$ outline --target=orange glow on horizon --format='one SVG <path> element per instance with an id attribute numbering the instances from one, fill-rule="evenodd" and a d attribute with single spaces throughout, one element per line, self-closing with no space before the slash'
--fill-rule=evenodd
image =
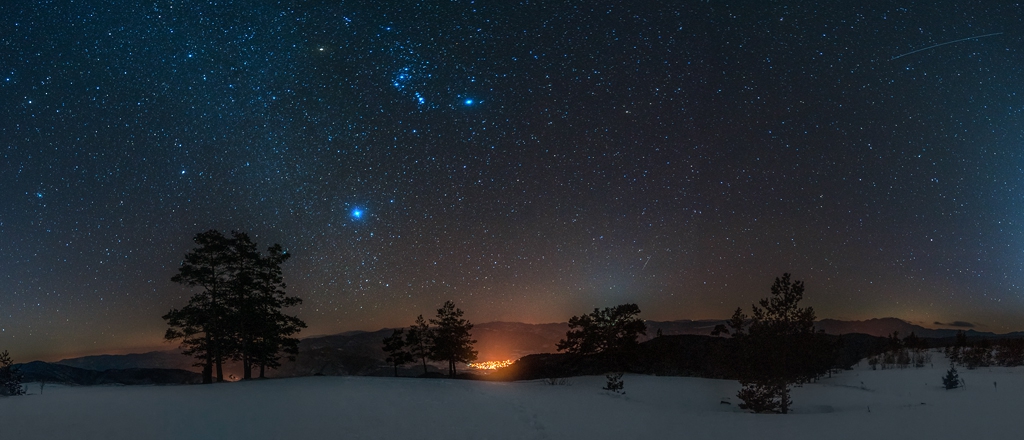
<path id="1" fill-rule="evenodd" d="M 515 363 L 515 360 L 503 360 L 499 361 L 487 361 L 476 363 L 468 363 L 467 367 L 482 370 L 495 370 L 501 368 L 507 367 Z"/>

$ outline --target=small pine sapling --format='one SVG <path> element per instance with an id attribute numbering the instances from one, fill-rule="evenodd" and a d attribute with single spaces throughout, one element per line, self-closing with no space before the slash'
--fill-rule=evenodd
<path id="1" fill-rule="evenodd" d="M 619 394 L 625 394 L 624 387 L 624 383 L 622 379 L 624 373 L 611 373 L 606 376 L 607 382 L 603 389 L 609 391 Z"/>
<path id="2" fill-rule="evenodd" d="M 742 402 L 739 406 L 742 409 L 747 409 L 757 413 L 774 413 L 781 412 L 782 404 L 782 399 L 788 399 L 788 395 L 783 395 L 779 388 L 786 386 L 785 384 L 769 383 L 762 383 L 750 382 L 746 383 L 740 382 L 744 385 L 738 395 Z M 786 401 L 787 407 L 793 402 Z"/>
<path id="3" fill-rule="evenodd" d="M 942 378 L 944 389 L 949 390 L 961 387 L 965 385 L 963 381 L 959 376 L 957 371 L 955 365 L 951 365 L 945 376 Z"/>
<path id="4" fill-rule="evenodd" d="M 7 351 L 0 352 L 0 396 L 13 396 L 24 395 L 25 391 L 21 385 L 22 376 L 13 365 L 13 361 Z"/>

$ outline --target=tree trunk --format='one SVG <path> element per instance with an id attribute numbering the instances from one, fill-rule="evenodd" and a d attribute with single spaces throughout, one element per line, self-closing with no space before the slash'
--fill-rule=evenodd
<path id="1" fill-rule="evenodd" d="M 260 379 L 264 379 L 265 377 L 265 366 L 264 364 L 260 364 L 259 369 L 260 369 L 259 376 Z"/>
<path id="2" fill-rule="evenodd" d="M 248 341 L 245 340 L 246 336 L 244 332 L 244 326 L 243 324 L 242 335 L 243 340 L 241 349 L 242 351 L 243 375 L 243 380 L 250 380 L 252 377 L 251 369 L 252 371 L 252 364 L 251 357 L 249 353 L 248 345 Z"/>
<path id="3" fill-rule="evenodd" d="M 425 376 L 427 373 L 427 367 L 425 361 L 425 356 L 424 358 L 420 358 L 422 359 L 424 374 Z"/>
<path id="4" fill-rule="evenodd" d="M 208 332 L 205 336 L 206 344 L 206 357 L 205 362 L 203 366 L 203 384 L 210 384 L 213 382 L 212 373 L 213 358 L 212 347 L 212 339 Z"/>
<path id="5" fill-rule="evenodd" d="M 203 366 L 202 376 L 203 378 L 203 384 L 210 384 L 213 382 L 212 377 L 212 365 L 211 361 L 208 356 Z"/>
<path id="6" fill-rule="evenodd" d="M 781 388 L 782 389 L 781 393 L 782 397 L 781 404 L 781 410 L 782 414 L 788 414 L 789 405 L 789 401 L 788 397 L 789 393 L 789 389 L 788 384 L 783 384 Z"/>
<path id="7" fill-rule="evenodd" d="M 394 376 L 397 377 L 398 377 L 398 373 L 397 364 L 396 362 L 394 365 Z"/>
<path id="8" fill-rule="evenodd" d="M 216 382 L 223 382 L 222 361 L 222 354 L 220 350 L 220 343 L 207 332 L 208 341 L 207 350 L 211 354 L 216 365 Z M 210 306 L 211 313 L 216 313 L 219 309 L 218 307 L 219 303 L 218 284 L 215 282 L 210 290 L 210 298 L 211 302 Z M 217 315 L 207 317 L 208 321 L 212 322 L 220 323 L 224 317 Z M 222 336 L 223 329 L 217 332 Z"/>

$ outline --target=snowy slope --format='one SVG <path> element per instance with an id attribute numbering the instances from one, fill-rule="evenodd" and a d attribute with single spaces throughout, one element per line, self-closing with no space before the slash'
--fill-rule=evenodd
<path id="1" fill-rule="evenodd" d="M 925 438 L 932 439 L 1021 439 L 1020 408 L 1024 407 L 1024 368 L 995 368 L 960 372 L 968 385 L 966 390 L 943 391 L 939 386 L 945 365 L 920 369 L 873 371 L 861 367 L 794 390 L 794 415 L 753 415 L 719 401 L 726 399 L 736 402 L 737 382 L 679 377 L 626 376 L 626 396 L 611 395 L 601 390 L 604 377 L 573 378 L 568 386 L 552 386 L 539 381 L 510 383 L 369 377 L 314 377 L 220 384 L 208 386 L 47 387 L 41 396 L 37 384 L 30 385 L 31 396 L 0 399 L 0 437 L 14 439 L 314 439 L 329 438 L 362 439 L 643 439 L 660 438 L 715 439 L 732 438 L 853 439 Z"/>

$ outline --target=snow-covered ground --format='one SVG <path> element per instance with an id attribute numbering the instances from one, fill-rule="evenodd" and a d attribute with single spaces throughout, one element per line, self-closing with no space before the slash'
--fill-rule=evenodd
<path id="1" fill-rule="evenodd" d="M 973 371 L 961 370 L 967 389 L 947 391 L 940 388 L 946 362 L 937 362 L 935 366 L 918 369 L 873 371 L 863 367 L 793 389 L 793 415 L 754 415 L 736 408 L 738 385 L 735 381 L 626 375 L 624 396 L 603 392 L 604 377 L 571 378 L 571 385 L 549 385 L 540 381 L 510 383 L 373 377 L 315 377 L 190 386 L 66 387 L 47 385 L 40 396 L 38 384 L 30 384 L 30 396 L 0 399 L 0 438 L 5 439 L 585 439 L 641 439 L 664 438 L 705 439 L 957 439 L 1024 439 L 1024 368 L 987 368 Z"/>

